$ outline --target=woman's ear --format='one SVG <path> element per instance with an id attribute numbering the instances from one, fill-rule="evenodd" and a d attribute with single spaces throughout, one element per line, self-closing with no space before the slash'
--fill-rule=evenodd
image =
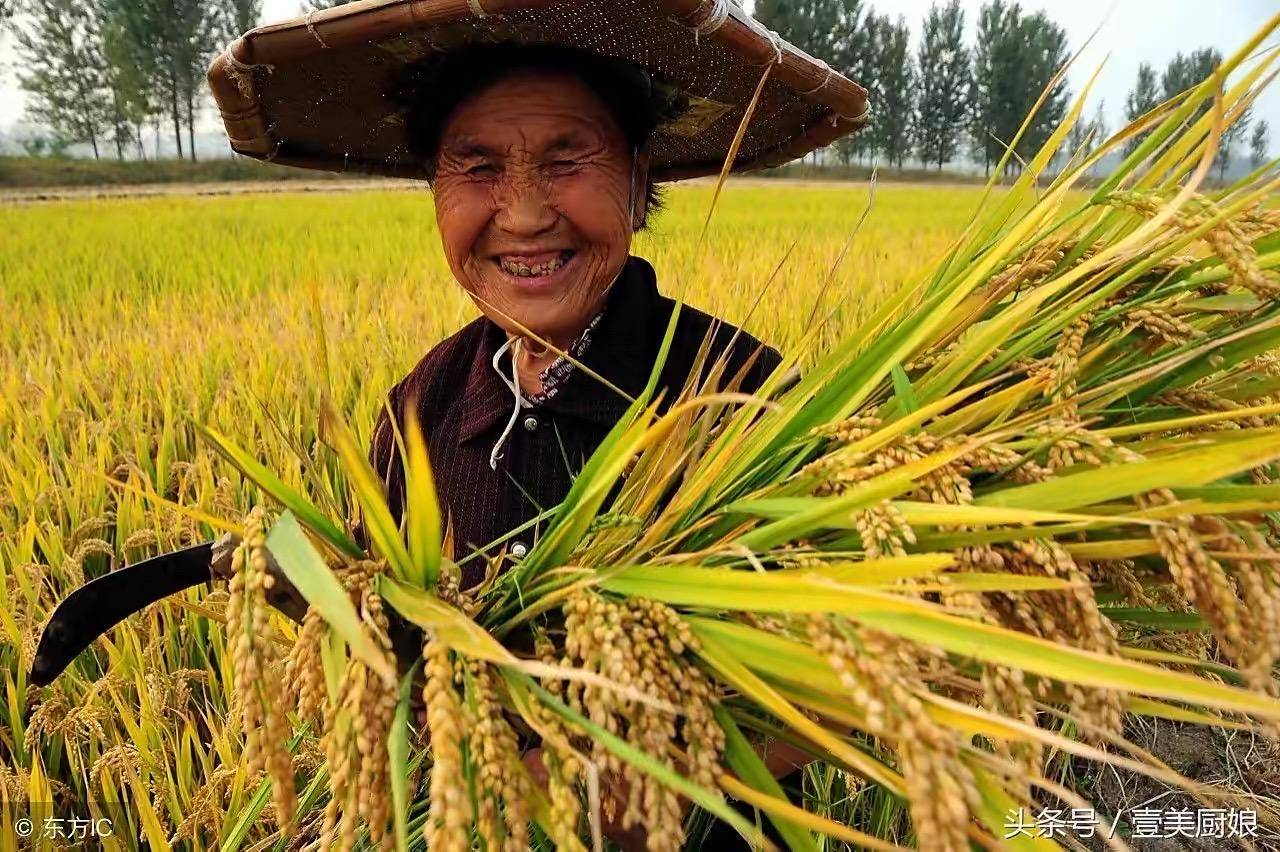
<path id="1" fill-rule="evenodd" d="M 641 148 L 636 150 L 633 160 L 631 179 L 632 186 L 630 195 L 631 209 L 631 222 L 633 231 L 637 231 L 644 227 L 646 221 L 648 209 L 648 180 L 650 157 L 647 148 Z"/>

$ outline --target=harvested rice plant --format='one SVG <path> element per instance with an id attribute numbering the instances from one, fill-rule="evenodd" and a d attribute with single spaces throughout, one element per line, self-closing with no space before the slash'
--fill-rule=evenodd
<path id="1" fill-rule="evenodd" d="M 1187 789 L 1217 807 L 1253 808 L 1264 830 L 1280 826 L 1277 800 L 1178 776 L 1126 738 L 1133 720 L 1175 721 L 1274 742 L 1280 734 L 1280 218 L 1270 205 L 1280 183 L 1275 162 L 1227 188 L 1205 183 L 1221 129 L 1246 107 L 1277 59 L 1266 29 L 1223 66 L 1232 83 L 1210 78 L 1057 173 L 1047 169 L 1076 112 L 1011 187 L 966 189 L 728 184 L 701 239 L 711 186 L 676 189 L 642 245 L 669 290 L 777 344 L 801 378 L 785 386 L 783 369 L 756 395 L 687 393 L 663 415 L 643 394 L 590 460 L 524 560 L 465 593 L 418 432 L 400 435 L 412 495 L 403 529 L 394 524 L 363 453 L 383 393 L 431 345 L 471 315 L 435 247 L 429 197 L 422 192 L 64 203 L 0 210 L 0 436 L 0 803 L 40 802 L 59 812 L 119 802 L 116 847 L 445 849 L 598 848 L 604 810 L 646 830 L 650 850 L 679 849 L 712 814 L 761 842 L 760 825 L 727 804 L 745 800 L 790 848 L 956 849 L 1071 845 L 1070 839 L 1006 835 L 1010 812 L 1088 805 L 1063 768 L 1089 762 Z M 27 680 L 38 632 L 56 602 L 91 576 L 228 531 L 239 534 L 228 584 L 190 590 L 128 619 L 45 688 Z M 787 799 L 753 747 L 772 738 L 812 754 L 804 798 Z M 269 553 L 311 605 L 300 628 L 268 608 Z M 1144 141 L 1101 186 L 1080 184 L 1092 162 L 1142 130 Z M 397 672 L 394 621 L 422 631 L 416 664 Z M 352 535 L 359 518 L 373 544 L 366 553 Z"/>

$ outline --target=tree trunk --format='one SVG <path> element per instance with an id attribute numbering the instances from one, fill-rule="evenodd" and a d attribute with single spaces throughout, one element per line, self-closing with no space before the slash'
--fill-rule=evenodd
<path id="1" fill-rule="evenodd" d="M 97 137 L 96 133 L 90 133 L 89 140 L 91 144 L 94 155 L 94 159 L 96 160 L 100 159 L 99 149 L 97 141 Z"/>
<path id="2" fill-rule="evenodd" d="M 117 154 L 117 158 L 120 162 L 124 160 L 123 131 L 128 127 L 122 117 L 118 93 L 113 85 L 112 90 L 113 120 L 114 124 L 113 136 Z"/>
<path id="3" fill-rule="evenodd" d="M 189 86 L 186 93 L 187 99 L 187 111 L 189 154 L 191 162 L 196 162 L 196 153 L 194 139 L 194 86 Z"/>
<path id="4" fill-rule="evenodd" d="M 178 95 L 176 75 L 170 75 L 171 112 L 178 160 L 184 159 L 183 152 L 181 130 L 181 116 Z"/>
<path id="5" fill-rule="evenodd" d="M 136 138 L 137 149 L 139 157 L 142 162 L 146 162 L 147 158 L 146 157 L 142 133 L 142 123 L 140 122 L 134 126 L 134 131 Z"/>

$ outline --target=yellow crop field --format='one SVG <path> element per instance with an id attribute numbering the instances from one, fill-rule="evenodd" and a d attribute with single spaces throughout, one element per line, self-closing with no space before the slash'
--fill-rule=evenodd
<path id="1" fill-rule="evenodd" d="M 317 438 L 322 362 L 315 343 L 313 296 L 322 310 L 333 391 L 364 441 L 382 396 L 431 346 L 476 315 L 442 260 L 429 193 L 408 191 L 340 194 L 287 194 L 64 202 L 0 208 L 0 673 L 0 789 L 16 800 L 128 801 L 132 830 L 173 839 L 218 836 L 257 790 L 243 770 L 234 723 L 229 724 L 223 632 L 216 623 L 226 604 L 226 590 L 193 592 L 131 618 L 46 689 L 24 685 L 40 627 L 58 599 L 103 570 L 214 536 L 215 529 L 138 496 L 147 490 L 221 518 L 238 518 L 262 496 L 196 438 L 193 423 L 211 425 L 257 455 L 295 485 L 306 486 L 295 448 L 309 455 Z M 663 291 L 746 327 L 783 349 L 796 345 L 813 314 L 826 315 L 832 340 L 868 314 L 885 293 L 938 257 L 964 226 L 980 194 L 977 189 L 886 185 L 875 190 L 872 213 L 853 235 L 869 198 L 866 185 L 791 185 L 747 180 L 724 191 L 702 249 L 696 239 L 712 196 L 709 185 L 677 187 L 633 251 L 655 263 Z M 852 234 L 848 255 L 834 273 L 837 258 Z"/>
<path id="2" fill-rule="evenodd" d="M 1126 742 L 1137 726 L 1182 725 L 1264 747 L 1276 738 L 1280 613 L 1277 470 L 1280 219 L 1267 208 L 1280 179 L 1266 174 L 1217 191 L 1178 190 L 1212 145 L 1211 117 L 1188 125 L 1192 102 L 1173 105 L 1113 186 L 1071 189 L 1089 163 L 1052 182 L 1028 171 L 1006 188 L 730 181 L 702 235 L 713 186 L 678 186 L 632 250 L 655 264 L 661 288 L 796 355 L 803 378 L 718 417 L 723 399 L 686 401 L 658 419 L 636 406 L 609 436 L 525 560 L 472 595 L 452 587 L 437 513 L 411 511 L 401 538 L 389 520 L 365 553 L 350 538 L 350 523 L 386 511 L 358 460 L 386 391 L 432 346 L 476 315 L 442 260 L 429 195 L 422 191 L 174 196 L 0 206 L 0 828 L 14 815 L 111 818 L 107 848 L 283 849 L 314 842 L 330 830 L 385 848 L 421 848 L 424 837 L 471 847 L 471 810 L 441 811 L 471 796 L 484 846 L 580 848 L 605 760 L 645 776 L 644 827 L 653 831 L 682 794 L 746 835 L 753 827 L 720 794 L 759 806 L 794 849 L 994 846 L 1008 815 L 1045 800 L 1076 806 L 1085 761 L 1173 788 L 1193 784 Z M 194 587 L 127 618 L 46 687 L 27 681 L 40 630 L 56 603 L 88 579 L 230 530 L 243 533 L 230 586 Z M 265 608 L 262 586 L 268 528 L 297 533 L 271 550 L 315 593 L 303 628 Z M 801 809 L 787 807 L 746 736 L 796 741 L 811 754 Z M 383 603 L 428 632 L 420 669 L 394 672 Z M 544 736 L 550 795 L 528 786 L 508 716 Z M 1243 776 L 1218 790 L 1270 828 L 1280 824 L 1274 791 Z M 607 621 L 667 650 L 606 660 L 595 643 Z M 655 744 L 641 739 L 640 707 L 671 723 Z M 431 484 L 407 440 L 410 488 Z M 423 711 L 409 725 L 415 672 L 424 672 Z M 554 630 L 564 656 L 530 656 Z M 628 484 L 609 506 L 604 494 L 619 476 Z M 692 783 L 675 770 L 702 757 Z M 684 839 L 669 825 L 663 850 Z"/>

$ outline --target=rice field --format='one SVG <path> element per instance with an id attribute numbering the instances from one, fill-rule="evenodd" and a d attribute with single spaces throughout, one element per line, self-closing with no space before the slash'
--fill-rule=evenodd
<path id="1" fill-rule="evenodd" d="M 132 618 L 48 688 L 27 687 L 25 678 L 40 626 L 55 602 L 88 577 L 215 534 L 212 528 L 140 497 L 147 490 L 218 517 L 237 518 L 263 497 L 196 437 L 193 423 L 210 425 L 256 454 L 293 485 L 306 485 L 293 447 L 315 448 L 323 372 L 362 443 L 383 395 L 429 348 L 475 315 L 441 258 L 429 194 L 406 192 L 127 199 L 0 207 L 0 639 L 0 798 L 60 802 L 60 809 L 97 801 L 126 800 L 130 837 L 146 836 L 151 846 L 230 834 L 230 820 L 253 795 L 230 718 L 223 630 L 217 623 L 227 592 L 198 590 Z M 664 291 L 746 327 L 784 350 L 797 344 L 815 312 L 830 316 L 825 335 L 833 340 L 870 314 L 881 296 L 937 259 L 963 227 L 979 195 L 977 189 L 882 185 L 841 266 L 831 271 L 869 201 L 866 185 L 805 185 L 744 181 L 728 185 L 701 249 L 696 238 L 712 194 L 709 185 L 677 186 L 633 252 L 652 260 Z M 315 349 L 314 304 L 320 305 L 328 344 L 328 364 Z"/>
<path id="2" fill-rule="evenodd" d="M 809 383 L 753 425 L 748 410 L 686 462 L 679 447 L 712 429 L 713 414 L 690 411 L 666 439 L 650 443 L 645 422 L 627 427 L 636 444 L 606 443 L 588 481 L 612 481 L 629 456 L 639 471 L 616 505 L 653 525 L 600 524 L 604 489 L 577 491 L 526 561 L 471 599 L 449 594 L 444 573 L 405 583 L 434 534 L 375 544 L 385 575 L 343 592 L 334 578 L 365 563 L 317 563 L 345 607 L 359 597 L 363 627 L 379 635 L 370 599 L 406 614 L 429 599 L 451 601 L 504 643 L 528 613 L 517 574 L 540 580 L 528 593 L 554 607 L 574 572 L 595 572 L 599 586 L 564 602 L 562 669 L 608 679 L 592 626 L 627 618 L 680 648 L 648 675 L 720 684 L 716 701 L 657 696 L 703 726 L 686 748 L 704 750 L 699 787 L 715 788 L 719 752 L 742 779 L 756 770 L 744 734 L 769 733 L 750 702 L 783 701 L 854 727 L 852 735 L 806 734 L 824 757 L 805 776 L 806 826 L 886 848 L 958 849 L 990 834 L 1040 771 L 1052 796 L 1093 781 L 1078 761 L 1105 740 L 1123 752 L 1125 726 L 1190 722 L 1268 749 L 1260 720 L 1276 720 L 1274 664 L 1280 653 L 1280 588 L 1275 572 L 1275 339 L 1275 183 L 1194 197 L 1177 216 L 1148 225 L 1199 148 L 1172 146 L 1164 185 L 1099 197 L 1021 182 L 993 197 L 967 236 L 980 188 L 731 181 L 702 240 L 711 185 L 677 186 L 633 250 L 656 265 L 662 288 L 800 357 Z M 186 591 L 128 619 L 47 688 L 26 682 L 40 628 L 55 603 L 88 578 L 210 537 L 293 488 L 338 521 L 375 511 L 352 477 L 352 449 L 365 446 L 384 393 L 434 344 L 476 315 L 441 258 L 429 194 L 414 190 L 69 201 L 0 207 L 0 771 L 0 851 L 11 847 L 5 812 L 114 819 L 105 848 L 286 848 L 275 830 L 281 811 L 304 814 L 302 838 L 334 830 L 341 796 L 343 841 L 356 838 L 355 802 L 376 846 L 395 792 L 368 780 L 379 760 L 416 785 L 429 729 L 436 771 L 395 830 L 400 848 L 471 846 L 467 815 L 436 816 L 461 783 L 511 776 L 507 746 L 502 705 L 531 720 L 529 700 L 570 711 L 520 670 L 433 639 L 424 649 L 426 687 L 411 756 L 405 726 L 348 714 L 347 700 L 408 713 L 411 677 L 376 681 L 352 638 L 313 603 L 311 631 L 274 614 L 272 638 L 247 628 L 266 607 L 250 578 L 266 531 L 260 509 L 248 516 L 234 583 Z M 583 849 L 571 771 L 542 803 L 533 846 Z M 889 593 L 907 615 L 829 613 L 827 576 L 842 594 Z M 673 792 L 647 780 L 645 826 L 667 829 L 653 848 L 677 849 Z M 506 787 L 475 827 L 486 848 L 498 847 L 497 800 L 518 827 L 534 795 Z M 611 694 L 550 678 L 546 687 L 614 721 L 630 711 Z M 1222 789 L 1280 824 L 1273 784 L 1232 777 Z M 721 620 L 707 618 L 706 599 L 662 598 L 671 570 L 712 597 Z M 665 510 L 644 495 L 687 472 L 693 484 Z M 281 673 L 295 672 L 315 689 L 273 700 Z M 791 849 L 841 848 L 791 824 Z M 359 780 L 328 774 L 338 755 L 360 753 Z M 769 616 L 778 585 L 803 603 L 789 616 Z M 245 476 L 233 443 L 282 481 Z M 268 717 L 297 702 L 292 736 Z M 702 570 L 709 553 L 743 571 Z M 238 719 L 267 711 L 246 740 Z M 806 732 L 807 715 L 782 715 L 789 730 Z M 552 737 L 548 767 L 570 759 Z M 787 682 L 787 665 L 822 673 Z M 556 538 L 580 522 L 577 546 Z M 944 631 L 911 633 L 932 618 Z M 631 659 L 638 672 L 662 654 Z M 582 748 L 605 761 L 600 740 Z M 633 573 L 609 574 L 615 557 Z"/>
<path id="3" fill-rule="evenodd" d="M 1083 809 L 1100 794 L 1099 834 L 1133 835 L 1126 784 L 1251 817 L 1261 847 L 1280 829 L 1280 484 L 1280 162 L 1219 188 L 1204 183 L 1222 133 L 1266 84 L 1278 14 L 1207 79 L 1050 173 L 1085 99 L 1001 192 L 928 187 L 731 182 L 703 239 L 710 185 L 679 187 L 634 250 L 654 262 L 666 292 L 741 325 L 780 348 L 802 375 L 788 384 L 779 369 L 750 398 L 689 388 L 662 414 L 641 391 L 519 558 L 463 591 L 420 433 L 409 416 L 401 433 L 408 509 L 399 528 L 362 453 L 385 393 L 432 345 L 475 315 L 445 270 L 425 192 L 81 200 L 0 208 L 0 852 L 43 824 L 34 847 L 249 849 L 326 848 L 603 850 L 602 819 L 641 830 L 651 852 L 694 848 L 713 815 L 760 848 L 765 817 L 789 850 L 1059 848 L 1047 807 Z M 27 681 L 38 635 L 54 603 L 91 577 L 224 531 L 238 531 L 226 586 L 192 588 L 131 617 L 46 688 Z M 1143 748 L 1157 726 L 1223 738 L 1223 760 L 1188 778 Z M 773 743 L 796 745 L 812 760 L 796 808 L 765 764 Z M 268 609 L 277 569 L 309 603 L 300 627 Z M 106 837 L 49 837 L 49 818 L 113 822 Z M 1076 192 L 1091 166 L 1145 134 L 1101 184 Z"/>

